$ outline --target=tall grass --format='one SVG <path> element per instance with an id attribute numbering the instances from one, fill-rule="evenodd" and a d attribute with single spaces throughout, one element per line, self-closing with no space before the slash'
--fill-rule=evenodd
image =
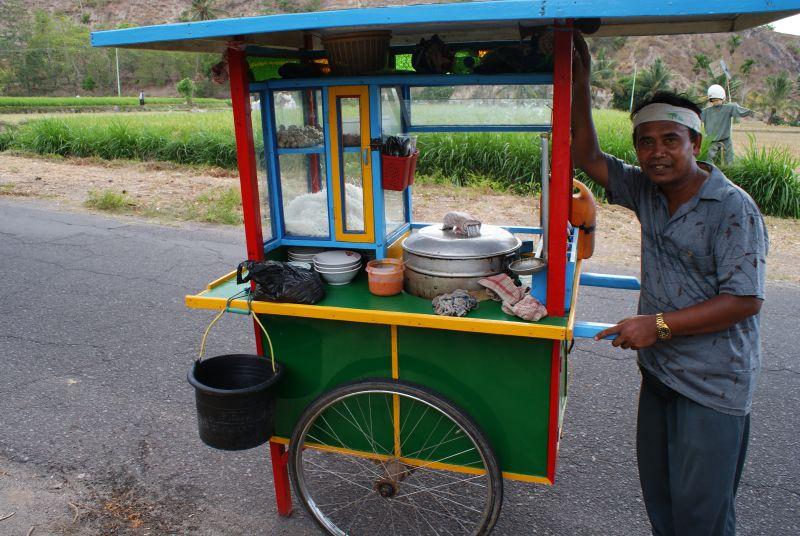
<path id="1" fill-rule="evenodd" d="M 230 112 L 213 112 L 206 114 L 161 114 L 100 120 L 86 120 L 79 116 L 62 119 L 42 119 L 21 125 L 14 130 L 10 140 L 5 140 L 0 134 L 0 149 L 13 149 L 43 154 L 114 159 L 156 160 L 232 168 L 236 168 L 236 149 Z"/>
<path id="2" fill-rule="evenodd" d="M 116 159 L 157 160 L 199 165 L 209 165 L 232 169 L 236 167 L 236 150 L 231 111 L 215 111 L 204 113 L 131 114 L 127 117 L 93 117 L 89 115 L 77 115 L 66 118 L 36 120 L 0 131 L 0 151 L 11 149 L 38 153 Z M 540 139 L 536 133 L 459 133 L 455 134 L 421 134 L 417 140 L 421 153 L 417 173 L 425 179 L 462 185 L 475 184 L 525 194 L 538 192 L 540 182 Z M 753 145 L 725 174 L 750 193 L 765 214 L 800 218 L 800 186 L 798 182 L 798 162 L 784 149 L 758 149 Z M 601 146 L 604 151 L 630 163 L 636 163 L 629 121 L 625 113 L 613 111 L 595 111 L 594 118 Z M 256 112 L 253 119 L 256 148 L 259 153 L 263 150 L 259 116 Z M 603 199 L 605 193 L 579 172 L 576 176 L 591 187 L 598 198 Z M 704 157 L 708 143 L 704 143 L 700 157 Z"/>
<path id="3" fill-rule="evenodd" d="M 763 147 L 757 147 L 751 137 L 749 147 L 744 154 L 736 159 L 733 165 L 725 169 L 726 176 L 752 196 L 763 213 L 781 217 L 800 218 L 800 178 L 797 171 L 800 167 L 800 161 L 793 156 L 788 148 L 773 148 L 768 150 Z"/>
<path id="4" fill-rule="evenodd" d="M 111 106 L 139 106 L 138 97 L 11 97 L 0 96 L 0 111 L 4 108 L 37 108 L 68 107 L 73 108 Z M 185 104 L 185 99 L 173 97 L 146 97 L 145 101 L 147 105 L 168 105 L 179 106 Z M 230 102 L 224 99 L 206 98 L 196 98 L 192 101 L 197 105 L 208 107 L 228 107 Z"/>

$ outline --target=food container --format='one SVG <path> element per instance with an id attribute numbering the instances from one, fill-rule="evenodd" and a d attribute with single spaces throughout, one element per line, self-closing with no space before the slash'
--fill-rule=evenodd
<path id="1" fill-rule="evenodd" d="M 390 296 L 398 294 L 403 290 L 403 261 L 391 258 L 371 260 L 367 263 L 366 270 L 368 277 L 368 286 L 371 293 L 380 296 Z"/>
<path id="2" fill-rule="evenodd" d="M 404 251 L 403 258 L 405 264 L 404 287 L 406 291 L 416 296 L 431 299 L 435 296 L 451 292 L 457 289 L 474 290 L 483 290 L 478 281 L 483 278 L 504 272 L 510 263 L 518 258 L 521 241 L 511 233 L 500 227 L 482 224 L 479 236 L 469 237 L 457 233 L 452 230 L 442 230 L 441 225 L 432 225 L 423 228 L 407 237 L 402 245 Z"/>
<path id="3" fill-rule="evenodd" d="M 509 265 L 509 270 L 513 273 L 519 276 L 524 285 L 530 285 L 531 289 L 531 295 L 537 299 L 542 304 L 546 304 L 547 276 L 547 264 L 545 260 L 540 258 L 530 257 L 515 261 Z M 526 280 L 521 279 L 525 276 Z"/>

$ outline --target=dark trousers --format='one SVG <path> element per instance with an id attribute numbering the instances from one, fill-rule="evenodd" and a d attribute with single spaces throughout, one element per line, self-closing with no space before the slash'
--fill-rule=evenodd
<path id="1" fill-rule="evenodd" d="M 746 455 L 749 433 L 750 416 L 732 416 L 698 404 L 670 389 L 644 371 L 639 401 L 637 432 L 637 458 L 643 497 L 654 536 L 733 536 L 735 532 L 735 497 Z"/>

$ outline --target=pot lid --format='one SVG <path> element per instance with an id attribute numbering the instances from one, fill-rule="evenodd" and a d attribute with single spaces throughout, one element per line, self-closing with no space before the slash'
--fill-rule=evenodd
<path id="1" fill-rule="evenodd" d="M 511 233 L 503 228 L 491 225 L 481 225 L 479 236 L 469 237 L 458 234 L 451 230 L 442 230 L 440 224 L 424 227 L 408 236 L 402 244 L 403 249 L 410 253 L 428 257 L 457 259 L 482 258 L 508 254 L 517 250 L 521 245 L 521 241 Z"/>

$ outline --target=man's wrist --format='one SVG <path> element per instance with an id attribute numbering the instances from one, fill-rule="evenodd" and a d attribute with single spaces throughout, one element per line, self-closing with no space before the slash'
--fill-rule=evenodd
<path id="1" fill-rule="evenodd" d="M 668 340 L 672 338 L 672 333 L 670 328 L 664 319 L 664 313 L 659 313 L 655 315 L 657 336 L 658 340 Z"/>

